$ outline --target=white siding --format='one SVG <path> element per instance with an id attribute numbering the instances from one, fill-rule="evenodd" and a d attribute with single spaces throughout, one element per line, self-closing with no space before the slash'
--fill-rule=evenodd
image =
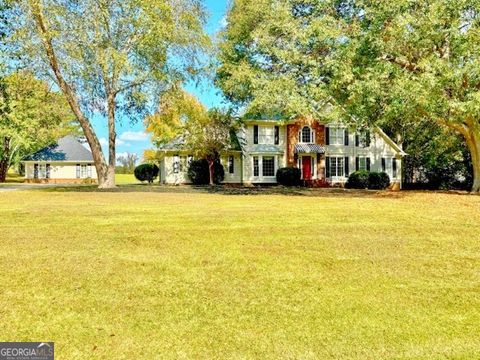
<path id="1" fill-rule="evenodd" d="M 76 166 L 78 164 L 84 165 L 91 164 L 92 179 L 97 179 L 96 169 L 93 163 L 74 163 L 52 162 L 25 162 L 25 179 L 34 179 L 34 165 L 39 164 L 43 165 L 50 164 L 50 179 L 55 180 L 55 179 L 60 180 L 77 179 L 77 175 Z"/>

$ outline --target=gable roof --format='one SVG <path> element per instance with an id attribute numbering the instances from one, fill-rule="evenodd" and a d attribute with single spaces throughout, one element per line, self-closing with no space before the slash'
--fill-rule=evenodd
<path id="1" fill-rule="evenodd" d="M 40 150 L 35 153 L 24 158 L 23 161 L 63 161 L 67 162 L 84 161 L 93 161 L 93 156 L 90 150 L 89 150 L 82 145 L 78 139 L 73 136 L 69 135 L 60 139 L 55 143 Z"/>

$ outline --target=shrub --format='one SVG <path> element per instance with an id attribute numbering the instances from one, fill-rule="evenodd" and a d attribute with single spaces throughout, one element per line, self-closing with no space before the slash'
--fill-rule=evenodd
<path id="1" fill-rule="evenodd" d="M 387 173 L 383 172 L 377 173 L 379 172 L 371 172 L 369 175 L 368 181 L 369 185 L 368 187 L 369 189 L 378 190 L 384 190 L 390 186 L 390 179 Z"/>
<path id="2" fill-rule="evenodd" d="M 190 163 L 187 173 L 189 177 L 194 185 L 209 185 L 209 168 L 207 160 L 203 159 L 199 160 L 195 160 Z M 225 175 L 223 166 L 221 165 L 219 161 L 216 161 L 214 165 L 214 184 L 220 184 L 224 179 L 224 175 Z"/>
<path id="3" fill-rule="evenodd" d="M 134 173 L 135 177 L 140 181 L 148 181 L 148 183 L 153 183 L 154 179 L 158 176 L 159 170 L 158 166 L 154 164 L 141 164 L 135 168 Z"/>
<path id="4" fill-rule="evenodd" d="M 300 169 L 293 167 L 284 167 L 286 168 L 281 168 L 277 170 L 276 177 L 278 184 L 286 186 L 300 186 L 301 182 L 301 173 Z"/>
<path id="5" fill-rule="evenodd" d="M 369 179 L 370 173 L 367 171 L 361 170 L 363 171 L 357 171 L 351 174 L 350 175 L 345 185 L 347 187 L 345 188 L 354 189 L 365 189 L 369 188 Z"/>

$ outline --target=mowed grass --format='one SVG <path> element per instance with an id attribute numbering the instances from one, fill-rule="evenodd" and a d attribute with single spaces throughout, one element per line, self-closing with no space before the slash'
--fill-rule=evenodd
<path id="1" fill-rule="evenodd" d="M 143 192 L 140 186 L 136 192 L 87 192 L 23 191 L 0 193 L 0 340 L 5 341 L 55 341 L 57 359 L 476 359 L 480 358 L 480 197 L 449 194 L 339 192 L 311 191 L 308 196 L 266 195 L 240 196 L 191 192 Z"/>

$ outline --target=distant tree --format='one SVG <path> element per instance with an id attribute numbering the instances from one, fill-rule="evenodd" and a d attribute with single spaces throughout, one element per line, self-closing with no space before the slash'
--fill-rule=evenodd
<path id="1" fill-rule="evenodd" d="M 7 48 L 16 61 L 17 57 L 29 66 L 34 66 L 38 73 L 52 78 L 64 94 L 83 131 L 92 151 L 100 188 L 115 187 L 116 143 L 116 119 L 121 113 L 132 119 L 144 116 L 150 100 L 158 94 L 166 84 L 198 75 L 201 70 L 204 51 L 211 43 L 204 30 L 205 12 L 199 0 L 43 0 L 21 0 L 13 2 L 13 9 L 8 12 L 12 29 Z M 109 131 L 109 157 L 107 163 L 101 149 L 100 143 L 90 119 L 95 114 L 100 114 L 106 118 Z"/>
<path id="2" fill-rule="evenodd" d="M 21 158 L 40 149 L 67 134 L 80 135 L 80 129 L 63 95 L 59 93 L 52 91 L 46 82 L 36 79 L 30 72 L 17 72 L 1 78 L 0 85 L 0 182 L 4 182 L 8 171 L 12 165 L 18 164 Z"/>
<path id="3" fill-rule="evenodd" d="M 125 153 L 127 154 L 117 157 L 117 161 L 120 165 L 121 173 L 126 174 L 133 174 L 136 164 L 138 161 L 138 155 L 134 153 Z"/>

